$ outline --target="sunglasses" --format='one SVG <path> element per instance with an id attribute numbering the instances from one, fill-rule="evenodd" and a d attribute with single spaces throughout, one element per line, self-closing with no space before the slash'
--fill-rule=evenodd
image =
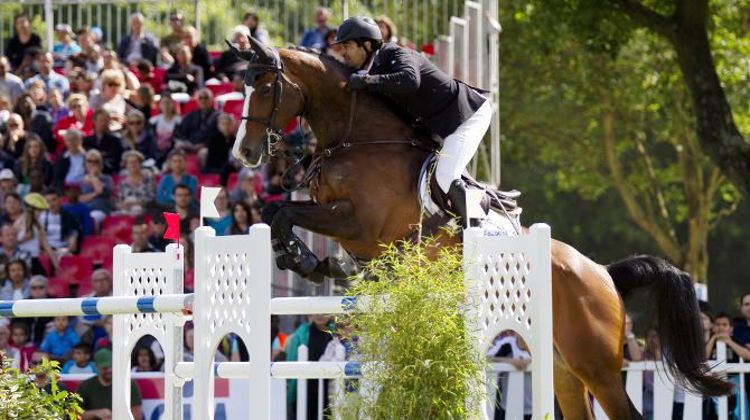
<path id="1" fill-rule="evenodd" d="M 86 162 L 89 163 L 93 163 L 100 164 L 101 162 L 101 161 L 94 159 L 86 159 Z"/>
<path id="2" fill-rule="evenodd" d="M 142 121 L 138 120 L 130 120 L 132 121 L 127 121 L 128 124 L 133 125 L 142 125 L 143 123 Z"/>
<path id="3" fill-rule="evenodd" d="M 109 82 L 111 83 L 107 83 L 106 86 L 115 87 L 119 87 L 120 85 L 119 83 L 113 82 Z"/>

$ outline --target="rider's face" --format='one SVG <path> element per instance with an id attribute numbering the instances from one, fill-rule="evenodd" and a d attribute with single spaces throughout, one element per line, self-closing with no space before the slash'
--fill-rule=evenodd
<path id="1" fill-rule="evenodd" d="M 347 41 L 341 44 L 343 48 L 343 57 L 347 65 L 356 69 L 361 69 L 365 63 L 367 58 L 367 54 L 364 47 L 357 45 L 357 43 L 353 41 Z"/>

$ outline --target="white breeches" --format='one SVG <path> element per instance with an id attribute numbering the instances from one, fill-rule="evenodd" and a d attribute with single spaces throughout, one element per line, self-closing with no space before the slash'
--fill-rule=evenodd
<path id="1" fill-rule="evenodd" d="M 444 140 L 442 149 L 439 153 L 435 176 L 440 188 L 446 193 L 455 179 L 459 179 L 462 173 L 473 157 L 491 122 L 493 111 L 492 102 L 488 99 L 472 116 L 458 127 L 455 132 L 447 136 Z"/>

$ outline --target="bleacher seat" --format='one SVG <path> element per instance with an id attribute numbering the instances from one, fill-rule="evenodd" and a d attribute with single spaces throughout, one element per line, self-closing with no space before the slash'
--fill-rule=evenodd
<path id="1" fill-rule="evenodd" d="M 114 246 L 117 244 L 117 240 L 109 236 L 90 236 L 83 239 L 81 246 L 81 250 L 79 255 L 87 258 L 95 265 L 103 266 L 107 265 L 112 266 L 113 250 Z"/>
<path id="2" fill-rule="evenodd" d="M 80 284 L 86 282 L 91 282 L 91 275 L 93 271 L 92 261 L 85 257 L 81 256 L 64 256 L 60 259 L 58 272 L 56 276 L 65 280 L 67 284 L 76 283 Z"/>
<path id="3" fill-rule="evenodd" d="M 220 186 L 220 176 L 217 174 L 212 174 L 204 173 L 197 175 L 198 186 L 205 186 L 209 187 L 214 186 Z"/>
<path id="4" fill-rule="evenodd" d="M 234 115 L 237 120 L 241 118 L 243 111 L 244 100 L 230 100 L 225 102 L 223 108 L 223 112 L 228 113 Z"/>
<path id="5" fill-rule="evenodd" d="M 184 103 L 180 104 L 181 111 L 181 115 L 186 115 L 191 112 L 197 109 L 198 109 L 199 103 L 198 105 L 198 100 L 195 98 L 191 98 L 191 99 Z"/>
<path id="6" fill-rule="evenodd" d="M 42 267 L 45 271 L 45 275 L 48 277 L 53 275 L 53 268 L 52 263 L 49 257 L 46 253 L 40 253 L 38 259 Z"/>
<path id="7" fill-rule="evenodd" d="M 234 86 L 230 83 L 220 83 L 218 84 L 206 84 L 205 87 L 211 91 L 215 97 L 227 93 L 234 92 Z"/>
<path id="8" fill-rule="evenodd" d="M 47 292 L 50 298 L 65 298 L 70 297 L 70 291 L 68 283 L 66 279 L 62 277 L 58 276 L 48 277 L 48 281 Z"/>
<path id="9" fill-rule="evenodd" d="M 100 235 L 103 236 L 108 236 L 116 240 L 121 243 L 129 243 L 131 236 L 131 228 L 135 220 L 135 216 L 127 215 L 111 215 L 104 218 L 102 223 Z"/>
<path id="10" fill-rule="evenodd" d="M 227 182 L 227 184 L 226 188 L 227 192 L 231 192 L 236 186 L 238 182 L 239 178 L 239 173 L 237 172 L 231 172 L 229 176 Z"/>
<path id="11" fill-rule="evenodd" d="M 197 154 L 191 153 L 186 155 L 186 168 L 187 172 L 191 174 L 196 176 L 200 174 L 201 170 L 200 160 Z"/>

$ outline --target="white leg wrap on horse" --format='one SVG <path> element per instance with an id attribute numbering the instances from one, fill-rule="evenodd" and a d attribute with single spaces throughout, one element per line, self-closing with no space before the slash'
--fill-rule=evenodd
<path id="1" fill-rule="evenodd" d="M 472 116 L 457 128 L 455 132 L 446 137 L 439 155 L 435 176 L 440 187 L 446 194 L 453 180 L 460 178 L 461 174 L 473 157 L 491 122 L 493 107 L 489 98 Z"/>

